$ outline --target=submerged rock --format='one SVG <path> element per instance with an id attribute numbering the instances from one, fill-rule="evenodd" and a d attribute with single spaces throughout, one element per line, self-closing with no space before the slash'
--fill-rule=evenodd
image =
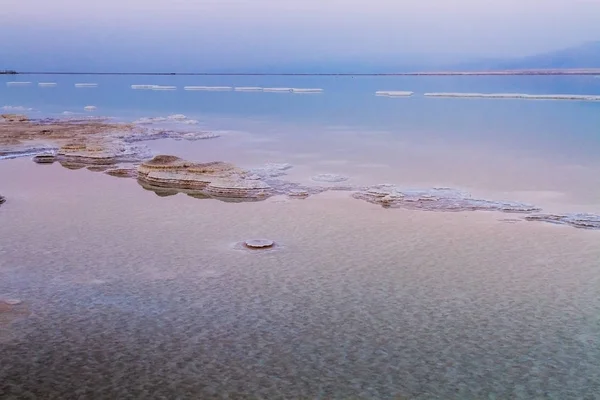
<path id="1" fill-rule="evenodd" d="M 288 196 L 294 198 L 306 198 L 309 196 L 309 192 L 307 190 L 299 189 L 293 189 L 288 192 L 287 193 Z"/>
<path id="2" fill-rule="evenodd" d="M 136 178 L 137 176 L 137 169 L 134 167 L 120 167 L 118 168 L 113 168 L 105 170 L 104 172 L 108 175 L 116 177 L 131 178 Z"/>
<path id="3" fill-rule="evenodd" d="M 529 221 L 538 221 L 556 224 L 567 225 L 578 228 L 585 229 L 600 229 L 600 215 L 585 213 L 579 213 L 577 214 L 538 214 L 526 216 L 525 219 Z"/>
<path id="4" fill-rule="evenodd" d="M 407 190 L 401 189 L 394 185 L 389 185 L 378 185 L 359 192 L 355 193 L 353 197 L 386 207 L 412 209 L 430 211 L 497 211 L 509 213 L 529 213 L 540 211 L 540 208 L 525 203 L 493 201 L 474 198 L 468 193 L 449 188 L 435 188 L 423 190 Z"/>
<path id="5" fill-rule="evenodd" d="M 34 156 L 32 159 L 35 162 L 39 164 L 50 164 L 54 163 L 57 159 L 56 154 L 52 153 L 42 153 L 44 154 L 39 154 Z"/>
<path id="6" fill-rule="evenodd" d="M 272 178 L 279 177 L 285 175 L 287 170 L 292 168 L 292 165 L 288 163 L 268 163 L 261 167 L 251 169 L 250 172 L 260 178 Z"/>
<path id="7" fill-rule="evenodd" d="M 2 204 L 6 202 L 6 198 L 1 195 L 0 196 L 0 204 Z"/>

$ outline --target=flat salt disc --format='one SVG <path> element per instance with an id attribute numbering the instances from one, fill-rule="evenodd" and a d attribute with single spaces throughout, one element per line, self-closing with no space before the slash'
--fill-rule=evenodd
<path id="1" fill-rule="evenodd" d="M 251 239 L 253 240 L 248 240 L 243 243 L 247 246 L 246 247 L 257 249 L 266 248 L 272 247 L 274 245 L 274 241 L 266 239 Z"/>
<path id="2" fill-rule="evenodd" d="M 22 301 L 18 299 L 7 299 L 3 300 L 3 302 L 8 305 L 18 305 L 22 303 Z"/>

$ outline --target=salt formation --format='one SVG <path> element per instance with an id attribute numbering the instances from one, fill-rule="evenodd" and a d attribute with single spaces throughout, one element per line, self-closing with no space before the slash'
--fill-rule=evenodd
<path id="1" fill-rule="evenodd" d="M 151 89 L 151 90 L 158 91 L 168 91 L 177 90 L 177 87 L 175 86 L 166 86 L 154 85 Z"/>
<path id="2" fill-rule="evenodd" d="M 538 214 L 526 216 L 525 219 L 529 221 L 539 221 L 570 226 L 585 229 L 600 229 L 600 215 L 585 213 L 580 213 L 578 214 Z"/>
<path id="3" fill-rule="evenodd" d="M 77 88 L 94 88 L 98 86 L 98 84 L 96 83 L 76 83 L 74 86 Z"/>
<path id="4" fill-rule="evenodd" d="M 263 181 L 254 179 L 246 179 L 250 173 L 231 164 L 223 162 L 195 163 L 186 161 L 174 156 L 164 155 L 159 155 L 148 161 L 141 164 L 138 168 L 138 180 L 150 186 L 171 189 L 178 189 L 185 192 L 191 190 L 197 191 L 204 195 L 219 198 L 260 199 L 268 197 L 272 194 L 271 187 Z"/>
<path id="5" fill-rule="evenodd" d="M 415 92 L 407 91 L 377 91 L 375 92 L 376 96 L 397 97 L 408 97 L 412 96 Z"/>
<path id="6" fill-rule="evenodd" d="M 172 120 L 185 120 L 188 118 L 185 115 L 181 114 L 172 114 L 167 117 L 167 119 Z"/>
<path id="7" fill-rule="evenodd" d="M 53 87 L 57 86 L 57 83 L 49 82 L 39 82 L 38 85 L 40 87 Z"/>
<path id="8" fill-rule="evenodd" d="M 292 88 L 280 88 L 274 87 L 276 88 L 264 88 L 263 91 L 266 92 L 292 92 Z"/>
<path id="9" fill-rule="evenodd" d="M 31 82 L 26 82 L 13 81 L 5 83 L 7 84 L 5 85 L 9 86 L 24 86 L 31 85 Z"/>
<path id="10" fill-rule="evenodd" d="M 10 306 L 13 306 L 21 304 L 23 302 L 19 299 L 4 299 L 1 301 Z"/>
<path id="11" fill-rule="evenodd" d="M 263 91 L 263 88 L 261 87 L 236 87 L 235 86 L 234 91 L 253 92 L 258 92 Z"/>
<path id="12" fill-rule="evenodd" d="M 143 117 L 139 119 L 132 122 L 135 124 L 150 124 L 158 122 L 163 122 L 167 120 L 167 118 L 163 117 Z"/>
<path id="13" fill-rule="evenodd" d="M 244 243 L 246 247 L 253 249 L 261 249 L 273 247 L 275 243 L 271 240 L 265 239 L 252 239 L 250 240 L 246 240 Z"/>
<path id="14" fill-rule="evenodd" d="M 145 146 L 133 145 L 120 140 L 114 140 L 111 142 L 89 142 L 77 141 L 69 143 L 61 147 L 57 153 L 57 159 L 63 166 L 67 165 L 76 166 L 108 166 L 125 162 L 135 162 L 141 159 L 150 157 L 150 150 Z"/>
<path id="15" fill-rule="evenodd" d="M 273 178 L 282 176 L 286 174 L 286 170 L 292 168 L 292 165 L 287 163 L 268 163 L 261 167 L 255 168 L 248 170 L 252 173 L 263 179 L 269 178 Z"/>
<path id="16" fill-rule="evenodd" d="M 94 111 L 98 108 L 95 106 L 85 106 L 84 109 L 86 111 Z"/>
<path id="17" fill-rule="evenodd" d="M 4 111 L 20 111 L 22 112 L 27 111 L 31 111 L 34 109 L 21 106 L 13 106 L 7 105 L 2 107 Z"/>
<path id="18" fill-rule="evenodd" d="M 135 90 L 151 90 L 158 86 L 156 85 L 131 85 L 131 88 Z"/>
<path id="19" fill-rule="evenodd" d="M 515 202 L 502 202 L 473 198 L 468 193 L 449 188 L 435 188 L 423 190 L 404 190 L 394 185 L 386 184 L 374 186 L 362 191 L 355 193 L 352 197 L 385 207 L 432 211 L 497 211 L 509 213 L 530 213 L 540 211 L 540 209 L 532 205 Z"/>
<path id="20" fill-rule="evenodd" d="M 563 94 L 531 95 L 533 94 L 505 93 L 491 93 L 487 94 L 483 93 L 425 93 L 424 96 L 429 97 L 438 97 L 461 98 L 483 98 L 506 99 L 520 99 L 543 100 L 564 100 L 587 101 L 600 101 L 600 95 L 585 95 Z"/>
<path id="21" fill-rule="evenodd" d="M 347 181 L 348 179 L 347 177 L 340 175 L 326 173 L 324 174 L 320 174 L 316 175 L 311 178 L 313 181 L 320 182 L 337 183 Z"/>
<path id="22" fill-rule="evenodd" d="M 193 91 L 231 91 L 233 87 L 225 86 L 186 86 L 185 85 L 184 90 Z"/>
<path id="23" fill-rule="evenodd" d="M 292 88 L 291 92 L 292 91 L 294 93 L 322 93 L 323 91 L 323 89 L 319 88 Z"/>

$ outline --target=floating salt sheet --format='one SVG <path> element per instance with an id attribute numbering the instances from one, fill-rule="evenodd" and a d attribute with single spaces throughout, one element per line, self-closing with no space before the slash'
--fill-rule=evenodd
<path id="1" fill-rule="evenodd" d="M 172 91 L 177 90 L 177 87 L 175 86 L 166 86 L 154 85 L 151 90 L 156 91 Z"/>
<path id="2" fill-rule="evenodd" d="M 39 82 L 38 85 L 40 87 L 56 87 L 57 85 L 57 83 L 51 82 Z"/>
<path id="3" fill-rule="evenodd" d="M 148 85 L 142 84 L 140 85 L 131 85 L 131 88 L 135 90 L 152 90 L 159 85 Z"/>
<path id="4" fill-rule="evenodd" d="M 429 97 L 465 98 L 479 98 L 502 99 L 515 99 L 538 100 L 561 100 L 584 101 L 600 101 L 600 95 L 587 95 L 565 94 L 532 94 L 510 93 L 481 93 L 442 92 L 438 93 L 425 93 L 424 96 Z"/>
<path id="5" fill-rule="evenodd" d="M 264 88 L 260 87 L 236 87 L 235 86 L 234 91 L 245 92 L 262 92 Z"/>
<path id="6" fill-rule="evenodd" d="M 323 91 L 323 89 L 319 88 L 292 88 L 291 92 L 292 91 L 294 93 L 322 93 Z"/>
<path id="7" fill-rule="evenodd" d="M 7 84 L 5 85 L 9 86 L 26 86 L 31 85 L 31 82 L 26 82 L 13 81 L 5 83 Z"/>
<path id="8" fill-rule="evenodd" d="M 411 96 L 415 93 L 411 91 L 377 91 L 375 92 L 376 96 L 397 97 L 409 97 Z"/>
<path id="9" fill-rule="evenodd" d="M 98 108 L 95 106 L 85 106 L 84 109 L 86 111 L 94 111 Z"/>
<path id="10" fill-rule="evenodd" d="M 184 90 L 191 91 L 231 91 L 233 88 L 229 86 L 186 86 L 185 85 Z"/>
<path id="11" fill-rule="evenodd" d="M 77 88 L 93 88 L 98 87 L 98 84 L 96 83 L 76 83 L 74 86 Z"/>
<path id="12" fill-rule="evenodd" d="M 263 91 L 265 92 L 269 92 L 284 93 L 289 92 L 291 93 L 293 88 L 284 88 L 273 87 L 269 88 L 264 88 Z"/>

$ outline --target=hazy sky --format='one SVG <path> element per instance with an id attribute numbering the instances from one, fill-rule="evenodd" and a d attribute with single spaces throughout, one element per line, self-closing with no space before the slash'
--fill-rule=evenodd
<path id="1" fill-rule="evenodd" d="M 258 65 L 301 63 L 373 58 L 393 63 L 420 55 L 438 54 L 480 57 L 526 55 L 600 39 L 600 0 L 169 0 L 2 0 L 0 15 L 0 35 L 4 38 L 0 51 L 0 68 L 48 67 L 55 68 L 72 65 L 122 66 L 131 67 L 194 69 L 220 67 L 250 67 Z"/>

